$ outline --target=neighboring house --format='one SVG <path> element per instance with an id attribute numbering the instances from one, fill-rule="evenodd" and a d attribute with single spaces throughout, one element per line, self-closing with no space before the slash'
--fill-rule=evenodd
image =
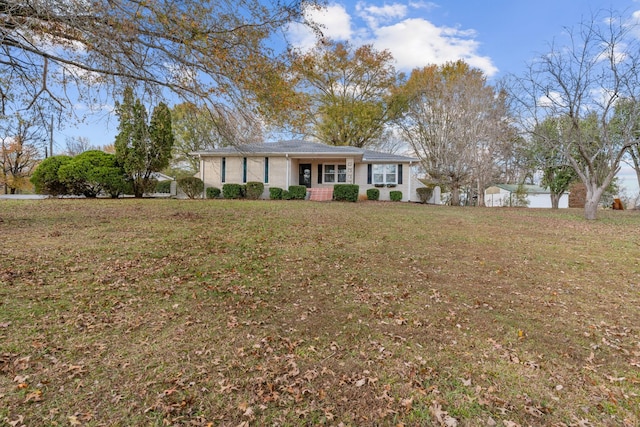
<path id="1" fill-rule="evenodd" d="M 207 187 L 216 187 L 221 189 L 225 183 L 242 183 L 257 181 L 265 184 L 264 198 L 269 198 L 269 187 L 276 187 L 286 189 L 294 185 L 305 185 L 312 200 L 330 200 L 334 184 L 358 184 L 360 195 L 365 195 L 368 188 L 376 188 L 380 189 L 380 200 L 389 200 L 389 192 L 395 190 L 402 191 L 403 201 L 419 201 L 416 191 L 416 186 L 421 184 L 412 175 L 412 166 L 416 164 L 417 159 L 405 156 L 378 152 L 350 146 L 331 146 L 319 143 L 296 140 L 269 143 L 224 147 L 209 151 L 190 153 L 200 159 L 199 176 Z"/>
<path id="2" fill-rule="evenodd" d="M 488 187 L 485 191 L 485 204 L 487 207 L 510 206 L 518 206 L 518 188 L 522 187 L 526 195 L 527 206 L 531 208 L 551 208 L 551 194 L 549 190 L 536 185 L 524 185 L 520 186 L 515 184 L 498 184 Z M 569 198 L 568 193 L 564 192 L 559 201 L 559 208 L 568 208 L 568 202 Z"/>
<path id="3" fill-rule="evenodd" d="M 150 193 L 144 195 L 150 197 L 175 197 L 178 193 L 177 183 L 174 178 L 165 174 L 158 172 L 152 172 L 150 177 L 160 182 L 167 181 L 171 181 L 170 188 L 170 193 Z"/>

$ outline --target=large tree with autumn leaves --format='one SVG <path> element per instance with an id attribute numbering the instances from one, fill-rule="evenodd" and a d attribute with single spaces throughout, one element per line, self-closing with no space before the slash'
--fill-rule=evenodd
<path id="1" fill-rule="evenodd" d="M 392 118 L 397 114 L 399 105 L 394 94 L 399 78 L 393 64 L 393 58 L 389 51 L 378 51 L 370 45 L 355 47 L 349 44 L 322 40 L 315 48 L 307 52 L 296 52 L 292 62 L 293 86 L 296 94 L 292 96 L 295 104 L 286 117 L 295 132 L 331 145 L 346 145 L 360 147 L 369 147 L 379 142 Z"/>
<path id="2" fill-rule="evenodd" d="M 11 114 L 12 110 L 24 108 L 64 110 L 74 101 L 66 96 L 70 93 L 77 94 L 85 102 L 94 102 L 97 93 L 117 99 L 123 87 L 132 86 L 158 93 L 167 89 L 183 98 L 210 105 L 250 104 L 277 86 L 280 61 L 266 42 L 286 24 L 301 17 L 301 1 L 259 0 L 153 0 L 75 0 L 53 1 L 30 0 L 26 1 L 0 1 L 0 114 Z"/>

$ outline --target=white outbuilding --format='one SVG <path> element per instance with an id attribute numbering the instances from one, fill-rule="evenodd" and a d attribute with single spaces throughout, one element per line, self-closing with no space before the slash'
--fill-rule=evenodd
<path id="1" fill-rule="evenodd" d="M 496 184 L 485 189 L 485 206 L 490 207 L 517 206 L 526 206 L 532 208 L 552 208 L 551 195 L 549 190 L 536 185 Z M 561 195 L 558 208 L 568 208 L 569 193 L 566 192 Z"/>

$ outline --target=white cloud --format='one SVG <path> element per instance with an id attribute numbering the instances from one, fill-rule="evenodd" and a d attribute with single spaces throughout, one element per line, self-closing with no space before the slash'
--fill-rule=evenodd
<path id="1" fill-rule="evenodd" d="M 377 28 L 380 23 L 390 22 L 394 19 L 400 19 L 406 17 L 408 9 L 406 5 L 396 3 L 391 5 L 385 5 L 381 7 L 367 4 L 363 2 L 359 2 L 356 6 L 356 10 L 358 14 L 367 24 L 371 28 Z"/>
<path id="2" fill-rule="evenodd" d="M 322 26 L 321 31 L 325 37 L 338 41 L 350 41 L 353 45 L 372 44 L 379 50 L 388 49 L 396 60 L 396 68 L 401 71 L 410 71 L 414 68 L 434 64 L 440 64 L 461 59 L 484 72 L 488 76 L 494 76 L 498 71 L 490 57 L 478 54 L 479 44 L 474 30 L 442 26 L 438 26 L 423 17 L 412 17 L 412 13 L 419 11 L 422 15 L 437 6 L 430 2 L 409 0 L 406 4 L 395 3 L 378 6 L 362 1 L 356 4 L 355 16 L 362 24 L 358 27 L 344 6 L 335 3 L 321 9 L 315 8 L 309 9 L 305 15 L 309 19 Z M 312 31 L 302 26 L 290 26 L 289 36 L 293 46 L 306 51 L 315 45 L 316 39 Z"/>
<path id="3" fill-rule="evenodd" d="M 304 14 L 308 21 L 320 26 L 320 30 L 325 38 L 336 40 L 350 40 L 353 36 L 351 17 L 342 5 L 333 4 L 323 8 L 314 6 L 307 8 Z M 289 35 L 295 47 L 303 50 L 307 50 L 314 46 L 316 42 L 316 35 L 307 27 L 300 24 L 294 24 L 289 27 Z"/>
<path id="4" fill-rule="evenodd" d="M 493 64 L 490 58 L 478 55 L 477 51 L 479 44 L 474 38 L 475 32 L 468 30 L 461 30 L 449 27 L 439 27 L 424 19 L 416 18 L 412 19 L 406 19 L 398 23 L 376 29 L 374 38 L 371 42 L 379 49 L 387 49 L 391 51 L 397 62 L 397 67 L 402 70 L 408 70 L 430 64 L 442 64 L 446 62 L 462 59 L 470 65 L 480 69 L 488 76 L 494 75 L 498 70 Z"/>

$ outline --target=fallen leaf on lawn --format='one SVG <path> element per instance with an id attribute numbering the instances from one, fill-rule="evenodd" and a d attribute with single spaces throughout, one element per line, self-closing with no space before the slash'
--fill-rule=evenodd
<path id="1" fill-rule="evenodd" d="M 366 382 L 366 378 L 363 378 L 355 382 L 356 387 L 360 387 L 364 386 Z"/>
<path id="2" fill-rule="evenodd" d="M 507 420 L 503 420 L 503 425 L 506 427 L 522 427 L 519 424 L 512 421 Z"/>
<path id="3" fill-rule="evenodd" d="M 15 427 L 18 425 L 22 425 L 22 424 L 24 420 L 24 416 L 20 415 L 19 415 L 17 419 L 8 423 L 10 426 Z"/>
<path id="4" fill-rule="evenodd" d="M 525 406 L 525 408 L 526 412 L 533 416 L 537 418 L 539 418 L 543 416 L 543 413 L 538 409 L 532 406 Z"/>
<path id="5" fill-rule="evenodd" d="M 38 389 L 35 390 L 27 394 L 25 399 L 25 403 L 32 401 L 36 402 L 42 400 L 42 391 Z"/>
<path id="6" fill-rule="evenodd" d="M 2 322 L 4 323 L 0 323 L 0 327 L 2 328 L 6 328 L 10 326 L 11 324 L 11 322 Z"/>
<path id="7" fill-rule="evenodd" d="M 71 416 L 68 417 L 68 418 L 70 425 L 75 426 L 81 425 L 82 423 L 78 420 L 77 416 L 73 415 Z"/>

